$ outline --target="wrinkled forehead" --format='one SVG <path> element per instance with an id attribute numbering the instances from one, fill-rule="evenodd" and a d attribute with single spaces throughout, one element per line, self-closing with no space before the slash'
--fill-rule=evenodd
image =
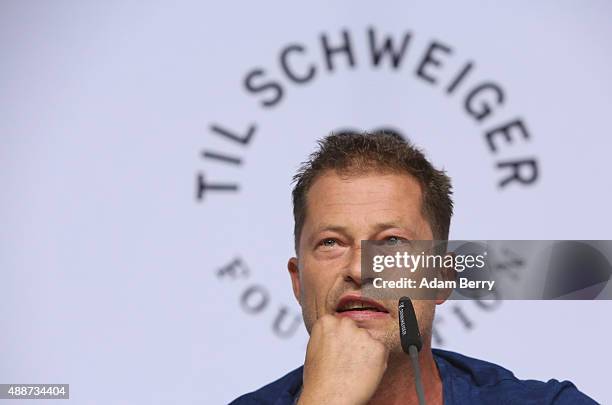
<path id="1" fill-rule="evenodd" d="M 391 172 L 370 171 L 350 174 L 328 171 L 317 178 L 313 183 L 308 191 L 306 198 L 306 215 L 303 232 L 317 232 L 324 228 L 336 227 L 369 228 L 375 229 L 394 226 L 408 228 L 416 237 L 427 236 L 423 234 L 422 196 L 421 187 L 418 181 L 410 175 Z"/>

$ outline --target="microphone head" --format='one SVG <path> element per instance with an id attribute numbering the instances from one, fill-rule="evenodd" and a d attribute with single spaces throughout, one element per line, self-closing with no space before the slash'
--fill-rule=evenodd
<path id="1" fill-rule="evenodd" d="M 405 296 L 400 298 L 398 306 L 398 313 L 400 333 L 400 337 L 402 348 L 405 353 L 409 353 L 409 346 L 415 346 L 419 352 L 422 347 L 422 341 L 416 316 L 411 300 Z"/>

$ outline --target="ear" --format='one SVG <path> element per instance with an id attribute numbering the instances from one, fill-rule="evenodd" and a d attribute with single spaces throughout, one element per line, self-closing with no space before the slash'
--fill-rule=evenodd
<path id="1" fill-rule="evenodd" d="M 300 295 L 301 288 L 300 279 L 298 258 L 294 257 L 289 259 L 287 266 L 291 279 L 293 292 L 296 299 L 301 306 L 301 293 Z"/>

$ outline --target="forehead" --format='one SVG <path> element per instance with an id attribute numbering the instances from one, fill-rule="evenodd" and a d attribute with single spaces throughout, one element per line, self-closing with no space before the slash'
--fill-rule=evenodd
<path id="1" fill-rule="evenodd" d="M 420 184 L 415 178 L 407 174 L 391 173 L 384 173 L 372 171 L 353 175 L 340 175 L 334 171 L 327 171 L 316 179 L 308 192 L 306 200 L 307 207 L 304 231 L 312 232 L 322 227 L 337 226 L 347 227 L 372 228 L 386 224 L 390 225 L 395 224 L 400 227 L 412 230 L 419 237 L 425 238 L 421 230 L 424 220 L 421 212 L 422 202 L 422 193 Z"/>

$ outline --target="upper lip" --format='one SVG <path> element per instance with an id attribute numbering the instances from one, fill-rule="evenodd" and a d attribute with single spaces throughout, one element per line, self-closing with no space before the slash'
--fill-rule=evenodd
<path id="1" fill-rule="evenodd" d="M 342 310 L 344 306 L 352 302 L 356 302 L 360 303 L 365 307 L 372 307 L 382 312 L 388 313 L 389 312 L 385 307 L 385 306 L 380 303 L 376 301 L 359 295 L 352 294 L 348 294 L 341 297 L 337 305 L 336 310 L 338 313 Z"/>

